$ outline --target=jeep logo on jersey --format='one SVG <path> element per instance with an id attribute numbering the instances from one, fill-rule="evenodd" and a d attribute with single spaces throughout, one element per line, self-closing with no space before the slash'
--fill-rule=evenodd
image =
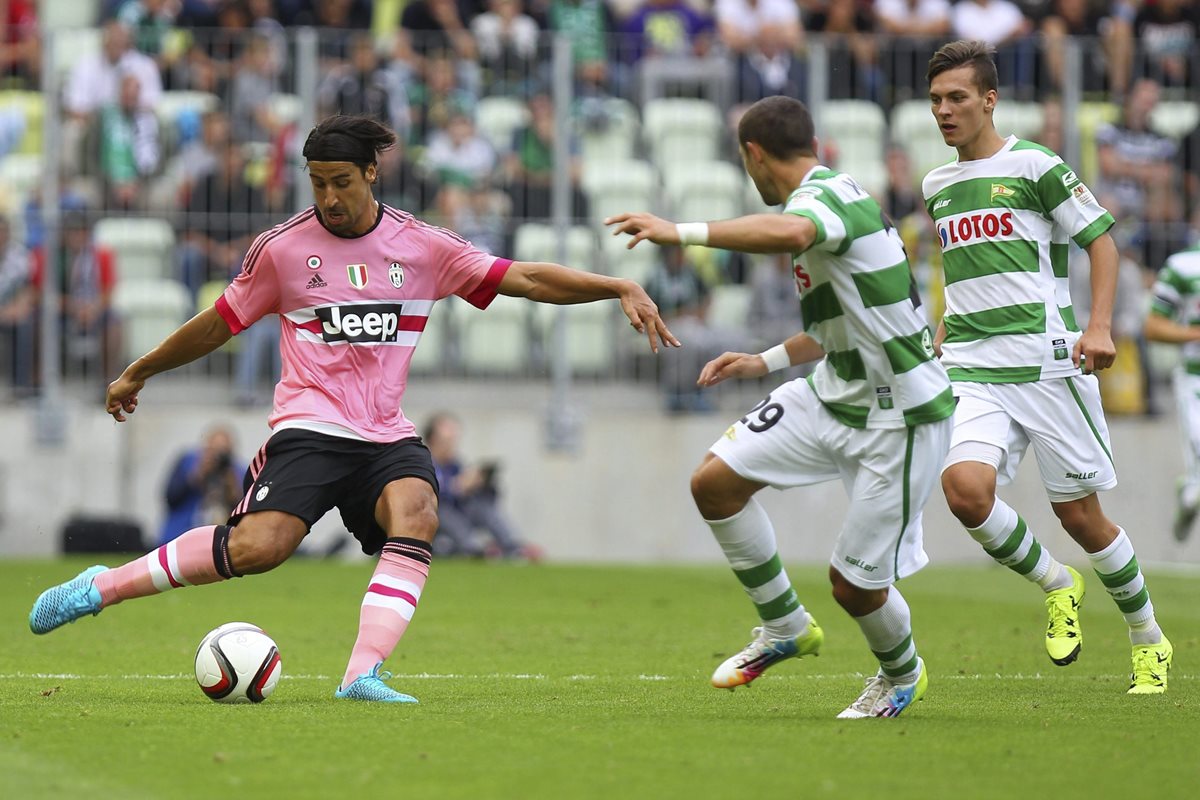
<path id="1" fill-rule="evenodd" d="M 353 264 L 346 267 L 350 284 L 357 289 L 363 289 L 366 285 L 368 280 L 367 267 L 365 264 Z"/>
<path id="2" fill-rule="evenodd" d="M 404 282 L 404 274 L 402 265 L 394 260 L 389 266 L 389 278 L 393 286 L 398 289 L 402 287 Z"/>
<path id="3" fill-rule="evenodd" d="M 1001 213 L 990 212 L 965 215 L 938 224 L 938 231 L 943 250 L 950 244 L 969 243 L 976 239 L 991 238 L 1011 235 L 1014 230 L 1012 212 L 1006 211 Z"/>
<path id="4" fill-rule="evenodd" d="M 326 342 L 369 343 L 396 342 L 402 308 L 402 304 L 380 303 L 340 306 L 316 307 L 313 312 L 321 323 L 323 338 Z"/>

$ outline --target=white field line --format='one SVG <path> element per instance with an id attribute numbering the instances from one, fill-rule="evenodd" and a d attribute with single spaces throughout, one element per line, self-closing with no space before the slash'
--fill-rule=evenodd
<path id="1" fill-rule="evenodd" d="M 405 674 L 393 674 L 393 680 L 476 680 L 589 681 L 606 678 L 629 679 L 654 682 L 673 681 L 693 682 L 706 680 L 704 675 L 684 676 L 651 675 L 641 674 L 629 677 L 580 674 L 565 676 L 549 676 L 544 674 L 524 673 L 459 674 L 453 673 L 409 673 Z M 143 680 L 157 681 L 194 680 L 194 675 L 190 673 L 158 674 L 102 674 L 90 675 L 71 673 L 37 673 L 18 672 L 0 674 L 0 680 L 30 679 L 45 680 Z M 1125 675 L 1096 676 L 1080 674 L 990 673 L 934 675 L 934 680 L 1061 680 L 1065 679 L 1086 680 L 1127 680 Z M 769 676 L 771 681 L 793 681 L 865 679 L 868 674 L 855 672 L 836 674 L 790 674 Z M 323 681 L 334 680 L 335 676 L 319 674 L 285 674 L 281 677 L 286 680 Z M 1200 675 L 1172 674 L 1171 681 L 1200 679 Z"/>

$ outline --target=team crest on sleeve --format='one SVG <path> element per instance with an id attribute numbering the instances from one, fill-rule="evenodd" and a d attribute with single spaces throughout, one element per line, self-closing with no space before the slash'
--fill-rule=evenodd
<path id="1" fill-rule="evenodd" d="M 402 287 L 404 282 L 404 273 L 402 265 L 398 262 L 394 261 L 390 263 L 388 275 L 393 286 L 398 289 Z"/>
<path id="2" fill-rule="evenodd" d="M 306 266 L 311 270 L 318 270 L 322 265 L 321 259 L 316 255 L 310 255 L 306 262 Z"/>
<path id="3" fill-rule="evenodd" d="M 354 288 L 362 290 L 368 282 L 367 265 L 363 264 L 353 264 L 346 267 L 348 275 L 349 282 Z"/>

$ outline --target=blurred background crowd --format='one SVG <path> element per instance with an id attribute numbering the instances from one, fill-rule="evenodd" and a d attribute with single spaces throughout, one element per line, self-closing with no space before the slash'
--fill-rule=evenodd
<path id="1" fill-rule="evenodd" d="M 697 346 L 653 363 L 636 356 L 606 307 L 572 309 L 566 341 L 573 372 L 600 380 L 660 381 L 669 412 L 705 411 L 712 404 L 688 389 L 700 362 L 715 351 L 768 346 L 802 325 L 788 262 L 695 248 L 626 250 L 602 231 L 602 218 L 620 210 L 650 209 L 674 218 L 712 219 L 765 209 L 741 170 L 732 132 L 741 107 L 779 92 L 800 98 L 813 107 L 825 164 L 851 173 L 881 201 L 904 235 L 932 323 L 940 317 L 940 258 L 919 192 L 924 171 L 952 158 L 930 116 L 923 73 L 935 47 L 954 38 L 977 38 L 997 45 L 1002 89 L 996 127 L 1060 151 L 1115 216 L 1124 263 L 1115 324 L 1123 355 L 1105 384 L 1111 412 L 1155 413 L 1154 389 L 1171 357 L 1147 349 L 1140 333 L 1148 283 L 1165 258 L 1200 235 L 1200 3 L 1181 0 L 376 0 L 0 0 L 0 368 L 15 398 L 35 396 L 40 384 L 40 292 L 56 286 L 61 371 L 69 384 L 91 392 L 223 289 L 256 234 L 311 202 L 298 151 L 308 125 L 330 113 L 367 113 L 394 127 L 402 143 L 380 162 L 379 199 L 456 230 L 482 249 L 520 259 L 555 261 L 644 281 L 670 320 Z M 457 377 L 544 376 L 553 325 L 541 309 L 501 299 L 484 315 L 456 303 L 440 307 L 416 353 L 415 372 Z M 233 401 L 250 405 L 268 400 L 279 327 L 267 319 L 197 370 L 229 382 Z M 56 201 L 54 255 L 44 246 L 47 199 Z M 1087 268 L 1076 263 L 1076 313 L 1086 310 Z M 555 174 L 566 174 L 566 191 L 554 194 Z M 556 169 L 556 146 L 568 161 Z"/>

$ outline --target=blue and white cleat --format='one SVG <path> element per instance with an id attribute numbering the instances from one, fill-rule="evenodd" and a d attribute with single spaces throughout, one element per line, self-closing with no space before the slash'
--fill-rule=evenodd
<path id="1" fill-rule="evenodd" d="M 100 592 L 94 587 L 94 577 L 99 574 L 108 570 L 106 566 L 96 565 L 85 570 L 73 579 L 44 591 L 36 601 L 30 613 L 29 621 L 32 632 L 36 634 L 45 634 L 65 624 L 70 623 L 86 615 L 96 615 L 102 610 Z"/>
<path id="2" fill-rule="evenodd" d="M 904 684 L 896 683 L 881 672 L 866 681 L 865 688 L 857 700 L 836 716 L 840 719 L 857 719 L 871 717 L 893 717 L 898 716 L 914 703 L 922 699 L 926 692 L 928 685 L 927 673 L 923 659 L 918 658 L 918 677 L 914 682 Z"/>
<path id="3" fill-rule="evenodd" d="M 405 703 L 415 704 L 419 702 L 415 697 L 398 692 L 387 685 L 384 681 L 391 678 L 392 674 L 386 671 L 380 672 L 381 662 L 368 673 L 360 676 L 344 689 L 339 688 L 335 692 L 335 698 L 372 702 Z"/>

